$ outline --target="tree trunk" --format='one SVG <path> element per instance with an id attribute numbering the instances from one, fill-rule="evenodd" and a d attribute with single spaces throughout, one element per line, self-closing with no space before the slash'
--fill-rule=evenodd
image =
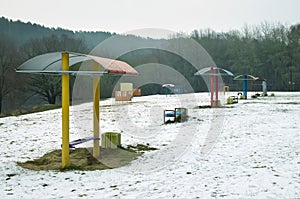
<path id="1" fill-rule="evenodd" d="M 56 100 L 56 95 L 51 95 L 49 98 L 49 104 L 55 104 Z"/>
<path id="2" fill-rule="evenodd" d="M 2 112 L 2 97 L 0 97 L 0 115 Z"/>

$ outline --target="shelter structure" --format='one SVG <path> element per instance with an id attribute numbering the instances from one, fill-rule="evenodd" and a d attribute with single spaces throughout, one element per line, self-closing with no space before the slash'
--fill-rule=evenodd
<path id="1" fill-rule="evenodd" d="M 162 87 L 163 88 L 165 89 L 166 97 L 169 93 L 169 95 L 174 94 L 182 94 L 184 89 L 183 88 L 181 85 L 167 84 L 163 84 Z"/>
<path id="2" fill-rule="evenodd" d="M 234 76 L 233 73 L 225 69 L 220 68 L 211 66 L 212 67 L 207 67 L 200 70 L 195 73 L 194 75 L 209 76 L 210 82 L 210 93 L 211 100 L 210 98 L 211 108 L 218 107 L 222 104 L 220 104 L 219 95 L 219 77 L 220 79 L 221 75 Z M 224 87 L 224 85 L 221 86 Z"/>
<path id="3" fill-rule="evenodd" d="M 176 87 L 175 86 L 174 84 L 163 84 L 162 87 L 165 88 L 165 91 L 167 97 L 169 93 L 170 96 L 172 94 L 172 90 Z"/>
<path id="4" fill-rule="evenodd" d="M 256 81 L 260 80 L 260 78 L 252 76 L 253 75 L 244 74 L 243 75 L 239 75 L 235 77 L 234 76 L 234 80 L 239 80 L 243 81 L 243 95 L 246 100 L 247 98 L 247 89 L 248 81 Z"/>
<path id="5" fill-rule="evenodd" d="M 119 91 L 115 91 L 115 101 L 131 101 L 133 97 L 137 96 L 141 96 L 141 89 L 137 88 L 133 88 L 133 83 L 129 83 L 123 82 L 124 83 L 120 83 L 120 89 Z"/>
<path id="6" fill-rule="evenodd" d="M 133 84 L 131 83 L 120 83 L 120 91 L 115 91 L 115 101 L 131 101 L 131 100 L 133 96 Z"/>
<path id="7" fill-rule="evenodd" d="M 79 76 L 77 75 L 91 76 L 93 79 L 93 135 L 93 155 L 96 158 L 100 156 L 99 135 L 99 118 L 100 84 L 100 77 L 104 75 L 140 75 L 137 71 L 128 64 L 124 62 L 101 57 L 71 52 L 53 52 L 44 54 L 31 58 L 16 69 L 16 72 L 35 74 L 56 75 L 60 75 L 62 79 L 62 168 L 66 168 L 70 166 L 69 147 L 69 104 L 70 100 L 69 95 L 69 79 L 70 75 Z M 72 70 L 72 66 L 82 62 L 90 63 L 90 68 L 83 71 L 81 70 Z"/>

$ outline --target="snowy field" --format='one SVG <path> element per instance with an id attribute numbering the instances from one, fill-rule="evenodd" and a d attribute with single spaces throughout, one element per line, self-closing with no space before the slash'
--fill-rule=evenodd
<path id="1" fill-rule="evenodd" d="M 207 93 L 187 94 L 167 97 L 162 95 L 147 96 L 134 98 L 132 103 L 117 103 L 112 99 L 101 101 L 101 132 L 113 131 L 122 133 L 122 145 L 148 144 L 160 150 L 147 152 L 127 166 L 115 169 L 98 171 L 33 171 L 21 168 L 15 163 L 35 159 L 54 149 L 59 149 L 61 144 L 61 109 L 13 117 L 0 118 L 0 161 L 0 198 L 296 198 L 300 198 L 300 93 L 275 92 L 275 97 L 267 97 L 242 101 L 227 108 L 213 109 L 195 109 L 200 105 L 209 104 L 209 97 Z M 92 107 L 90 103 L 70 107 L 70 140 L 76 139 L 92 135 Z M 188 107 L 189 121 L 182 123 L 163 125 L 163 110 L 177 107 Z M 80 147 L 90 147 L 93 142 L 88 142 Z"/>

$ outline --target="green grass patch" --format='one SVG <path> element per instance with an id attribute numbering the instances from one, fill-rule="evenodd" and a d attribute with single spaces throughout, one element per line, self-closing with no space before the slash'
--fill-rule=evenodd
<path id="1" fill-rule="evenodd" d="M 0 115 L 0 117 L 2 117 L 15 116 L 27 114 L 40 112 L 54 109 L 61 108 L 61 104 L 43 104 L 45 105 L 41 105 L 35 106 L 28 110 L 22 109 L 17 109 L 9 112 L 3 113 Z"/>
<path id="2" fill-rule="evenodd" d="M 36 106 L 32 108 L 29 112 L 32 113 L 40 112 L 49 110 L 61 108 L 61 104 L 43 104 L 45 105 Z"/>

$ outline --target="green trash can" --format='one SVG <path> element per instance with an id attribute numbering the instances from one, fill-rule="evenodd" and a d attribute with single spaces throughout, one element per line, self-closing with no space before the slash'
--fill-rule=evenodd
<path id="1" fill-rule="evenodd" d="M 233 98 L 232 97 L 228 97 L 227 100 L 227 104 L 233 104 Z"/>
<path id="2" fill-rule="evenodd" d="M 187 108 L 175 108 L 175 114 L 176 114 L 175 118 L 175 122 L 183 122 L 187 121 L 188 116 L 188 112 Z"/>
<path id="3" fill-rule="evenodd" d="M 121 134 L 117 132 L 108 132 L 101 134 L 101 147 L 103 148 L 107 148 L 116 149 L 120 147 L 121 147 Z"/>

